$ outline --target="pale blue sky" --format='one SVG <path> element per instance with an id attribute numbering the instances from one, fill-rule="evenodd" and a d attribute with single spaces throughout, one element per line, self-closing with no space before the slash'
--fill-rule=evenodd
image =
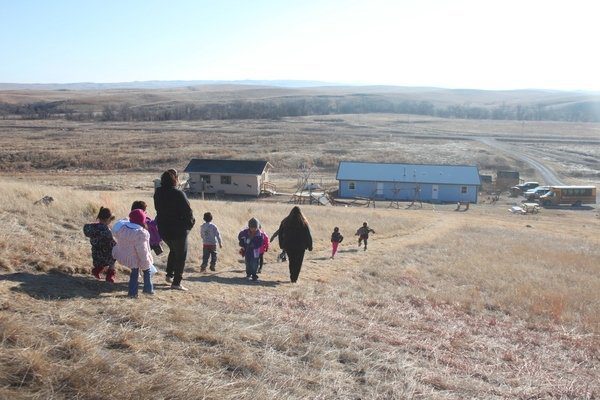
<path id="1" fill-rule="evenodd" d="M 287 1 L 253 0 L 193 1 L 189 0 L 145 1 L 0 0 L 0 82 L 31 83 L 112 82 L 155 80 L 265 80 L 288 79 L 362 83 L 497 89 L 533 88 L 600 90 L 600 20 L 600 6 L 597 1 L 509 0 L 498 1 L 474 0 L 377 0 L 361 1 L 321 0 Z"/>

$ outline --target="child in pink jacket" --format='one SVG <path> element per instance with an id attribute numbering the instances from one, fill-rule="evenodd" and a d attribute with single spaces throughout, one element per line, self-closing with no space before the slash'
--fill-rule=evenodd
<path id="1" fill-rule="evenodd" d="M 257 272 L 260 273 L 264 264 L 264 253 L 268 251 L 269 247 L 269 236 L 262 230 L 262 226 L 259 226 L 259 230 L 261 235 L 263 238 L 263 243 L 260 249 L 259 250 L 259 266 Z"/>
<path id="2" fill-rule="evenodd" d="M 151 254 L 149 241 L 150 235 L 146 228 L 146 213 L 140 209 L 135 209 L 129 213 L 129 222 L 123 221 L 119 224 L 115 224 L 113 231 L 117 243 L 112 252 L 113 256 L 118 262 L 131 269 L 128 295 L 131 297 L 137 297 L 138 291 L 138 281 L 140 270 L 143 271 L 143 279 L 144 281 L 143 292 L 147 294 L 154 294 L 150 268 L 153 266 L 153 259 Z"/>

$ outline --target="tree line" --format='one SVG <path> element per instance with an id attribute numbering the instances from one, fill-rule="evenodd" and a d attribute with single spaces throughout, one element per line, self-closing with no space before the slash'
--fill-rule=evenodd
<path id="1" fill-rule="evenodd" d="M 557 105 L 534 104 L 500 105 L 487 107 L 458 104 L 443 106 L 435 106 L 432 102 L 407 100 L 384 95 L 357 95 L 329 96 L 325 95 L 308 97 L 293 96 L 258 100 L 238 100 L 226 102 L 202 103 L 184 103 L 135 106 L 128 104 L 106 104 L 101 111 L 89 111 L 83 112 L 67 101 L 39 102 L 19 105 L 0 103 L 0 118 L 46 119 L 53 118 L 62 118 L 81 121 L 157 121 L 180 120 L 273 119 L 297 116 L 375 113 L 391 113 L 424 115 L 448 118 L 535 121 L 547 120 L 556 121 L 600 122 L 600 102 L 591 101 Z"/>

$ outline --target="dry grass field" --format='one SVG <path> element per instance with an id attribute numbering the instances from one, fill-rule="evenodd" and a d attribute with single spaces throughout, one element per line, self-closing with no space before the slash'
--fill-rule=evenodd
<path id="1" fill-rule="evenodd" d="M 298 284 L 289 283 L 287 265 L 276 262 L 277 245 L 268 253 L 259 284 L 244 281 L 244 267 L 237 254 L 236 234 L 253 215 L 271 235 L 291 206 L 284 201 L 191 201 L 196 218 L 211 210 L 225 240 L 216 273 L 199 274 L 200 242 L 198 227 L 193 231 L 184 284 L 191 289 L 186 293 L 169 291 L 162 273 L 155 276 L 156 296 L 127 299 L 127 271 L 120 268 L 115 286 L 92 278 L 90 249 L 81 226 L 93 220 L 100 205 L 110 207 L 120 218 L 126 215 L 132 200 L 145 200 L 152 207 L 152 180 L 168 167 L 183 169 L 191 158 L 264 158 L 275 166 L 274 182 L 285 192 L 294 188 L 300 164 L 313 166 L 315 180 L 333 184 L 339 160 L 423 163 L 477 164 L 483 174 L 502 169 L 518 169 L 523 179 L 540 179 L 534 169 L 482 142 L 480 138 L 492 138 L 545 162 L 566 182 L 600 184 L 600 124 L 583 123 L 452 120 L 410 115 L 369 114 L 281 118 L 277 120 L 181 121 L 153 123 L 87 123 L 59 120 L 0 120 L 0 398 L 13 399 L 445 399 L 594 399 L 600 397 L 600 215 L 597 210 L 545 209 L 534 215 L 512 215 L 506 211 L 516 200 L 503 198 L 496 204 L 474 204 L 468 212 L 453 212 L 454 205 L 424 205 L 419 209 L 360 208 L 303 206 L 315 237 L 315 250 L 307 255 Z M 357 247 L 353 233 L 365 219 L 376 231 L 366 253 Z M 328 237 L 336 225 L 346 237 L 338 257 L 330 261 Z M 56 199 L 49 207 L 33 203 L 47 194 Z M 156 265 L 164 271 L 166 256 L 155 257 Z M 271 95 L 258 89 L 248 96 Z M 136 101 L 163 101 L 150 96 Z M 16 102 L 27 92 L 14 92 Z"/>
<path id="2" fill-rule="evenodd" d="M 270 234 L 291 205 L 259 202 L 224 202 L 191 200 L 196 217 L 210 209 L 225 241 L 216 273 L 199 274 L 200 238 L 196 228 L 191 235 L 191 249 L 184 283 L 191 289 L 186 293 L 169 291 L 161 272 L 155 276 L 156 295 L 133 300 L 126 297 L 126 270 L 120 269 L 115 286 L 94 280 L 90 273 L 90 250 L 81 230 L 101 204 L 113 208 L 118 216 L 125 216 L 132 201 L 140 198 L 152 204 L 150 190 L 97 191 L 18 181 L 7 177 L 1 179 L 0 209 L 0 398 L 68 399 L 158 398 L 181 399 L 371 399 L 466 399 L 530 399 L 545 398 L 592 399 L 600 396 L 598 373 L 600 366 L 600 220 L 596 211 L 544 210 L 539 215 L 509 215 L 506 204 L 473 206 L 468 212 L 453 212 L 453 207 L 425 205 L 417 210 L 378 209 L 304 206 L 315 238 L 315 250 L 307 255 L 298 284 L 289 284 L 286 265 L 275 262 L 276 245 L 268 254 L 260 283 L 247 283 L 236 249 L 236 234 L 250 216 L 257 216 Z M 367 253 L 357 248 L 353 233 L 364 219 L 376 230 Z M 338 257 L 330 261 L 328 237 L 336 224 L 346 237 Z M 46 194 L 57 200 L 48 207 L 32 204 Z M 158 268 L 164 270 L 165 256 L 155 257 Z"/>
<path id="3" fill-rule="evenodd" d="M 29 178 L 39 176 L 41 182 L 55 181 L 72 186 L 82 181 L 91 188 L 112 183 L 117 187 L 136 187 L 141 183 L 120 182 L 133 173 L 145 174 L 146 184 L 162 170 L 172 167 L 183 169 L 191 158 L 260 158 L 270 160 L 280 178 L 296 178 L 299 165 L 312 165 L 317 175 L 332 182 L 339 160 L 352 160 L 419 163 L 473 164 L 479 166 L 481 173 L 493 173 L 499 169 L 517 169 L 523 179 L 539 179 L 535 170 L 507 153 L 502 153 L 479 142 L 478 138 L 493 138 L 512 145 L 515 150 L 533 155 L 551 166 L 569 183 L 600 183 L 600 124 L 583 123 L 458 120 L 406 115 L 367 114 L 284 118 L 279 120 L 177 121 L 154 123 L 87 123 L 59 120 L 0 120 L 0 171 Z"/>

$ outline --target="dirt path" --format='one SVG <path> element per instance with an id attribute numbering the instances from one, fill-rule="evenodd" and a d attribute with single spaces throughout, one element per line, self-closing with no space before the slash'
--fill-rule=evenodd
<path id="1" fill-rule="evenodd" d="M 341 275 L 352 273 L 375 257 L 379 257 L 390 252 L 402 254 L 411 246 L 438 240 L 448 235 L 462 224 L 463 219 L 451 213 L 444 213 L 443 217 L 437 214 L 431 214 L 431 217 L 426 219 L 424 224 L 409 229 L 396 232 L 385 232 L 385 228 L 378 229 L 382 232 L 371 235 L 367 252 L 357 245 L 357 238 L 348 232 L 335 259 L 330 259 L 331 251 L 329 246 L 319 248 L 306 253 L 299 281 L 303 286 L 332 281 Z M 288 268 L 288 262 L 267 262 L 264 267 L 258 283 L 245 281 L 245 268 L 242 260 L 238 260 L 238 266 L 224 266 L 215 273 L 204 273 L 200 274 L 196 268 L 187 270 L 184 276 L 184 284 L 194 292 L 209 290 L 224 291 L 230 291 L 232 286 L 224 290 L 223 284 L 232 284 L 236 292 L 243 293 L 255 290 L 255 285 L 276 290 L 284 290 L 293 285 L 289 283 Z M 163 286 L 163 276 L 158 276 L 156 280 L 159 286 Z M 275 245 L 270 251 L 278 254 L 279 248 Z"/>
<path id="2" fill-rule="evenodd" d="M 564 185 L 556 173 L 549 167 L 531 156 L 524 153 L 516 146 L 501 142 L 500 142 L 493 138 L 477 137 L 476 140 L 488 146 L 496 149 L 508 154 L 511 157 L 522 161 L 528 164 L 536 170 L 540 174 L 547 185 L 553 185 L 555 186 Z"/>

